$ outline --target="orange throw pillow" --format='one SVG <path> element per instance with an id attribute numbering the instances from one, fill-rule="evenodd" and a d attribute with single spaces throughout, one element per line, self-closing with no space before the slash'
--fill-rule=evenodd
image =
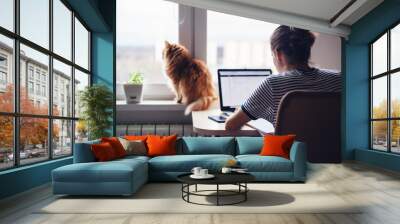
<path id="1" fill-rule="evenodd" d="M 116 159 L 117 157 L 115 154 L 115 152 L 111 144 L 107 142 L 102 142 L 104 143 L 94 144 L 91 145 L 91 149 L 97 161 L 103 162 L 104 161 L 108 161 Z"/>
<path id="2" fill-rule="evenodd" d="M 176 153 L 176 143 L 177 137 L 176 135 L 168 136 L 159 136 L 152 135 L 148 136 L 146 141 L 148 149 L 148 156 L 152 157 L 166 155 L 175 155 Z"/>
<path id="3" fill-rule="evenodd" d="M 263 147 L 261 150 L 260 155 L 265 156 L 278 156 L 283 157 L 287 159 L 289 159 L 290 155 L 290 149 L 295 139 L 295 135 L 285 135 L 281 136 L 273 135 L 268 135 L 264 136 L 264 142 Z"/>
<path id="4" fill-rule="evenodd" d="M 133 141 L 137 141 L 139 140 L 145 142 L 148 136 L 129 136 L 127 135 L 122 138 L 125 138 L 126 140 Z"/>
<path id="5" fill-rule="evenodd" d="M 118 138 L 114 137 L 103 137 L 101 140 L 101 142 L 108 142 L 112 147 L 114 151 L 117 158 L 125 157 L 126 155 L 126 151 L 123 146 L 120 142 Z"/>

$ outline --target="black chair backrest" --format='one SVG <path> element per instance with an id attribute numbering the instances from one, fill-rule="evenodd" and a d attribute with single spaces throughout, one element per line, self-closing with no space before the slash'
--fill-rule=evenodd
<path id="1" fill-rule="evenodd" d="M 341 162 L 341 94 L 337 92 L 296 91 L 292 91 L 287 93 L 282 99 L 277 114 L 275 129 L 275 135 L 296 134 L 296 140 L 307 143 L 307 154 L 309 162 L 320 163 L 337 163 Z"/>

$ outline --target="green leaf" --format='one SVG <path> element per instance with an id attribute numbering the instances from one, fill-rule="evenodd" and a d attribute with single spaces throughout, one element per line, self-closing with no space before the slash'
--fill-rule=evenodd
<path id="1" fill-rule="evenodd" d="M 129 78 L 128 84 L 134 84 L 139 85 L 143 84 L 144 78 L 142 73 L 138 72 L 133 72 L 131 75 L 130 80 Z"/>
<path id="2" fill-rule="evenodd" d="M 87 87 L 79 93 L 80 101 L 79 99 L 80 105 L 79 105 L 82 109 L 81 119 L 84 120 L 87 125 L 88 130 L 89 134 L 89 139 L 95 139 L 103 137 L 109 136 L 107 130 L 112 124 L 113 95 L 111 91 L 104 85 L 100 84 L 96 84 L 89 87 Z"/>

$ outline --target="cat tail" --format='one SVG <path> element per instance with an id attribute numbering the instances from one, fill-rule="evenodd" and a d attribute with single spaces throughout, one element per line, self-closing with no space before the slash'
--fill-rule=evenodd
<path id="1" fill-rule="evenodd" d="M 202 97 L 195 101 L 191 103 L 187 106 L 185 110 L 185 114 L 186 116 L 190 114 L 193 111 L 199 111 L 208 109 L 212 103 L 212 102 L 216 100 L 217 98 L 213 96 L 208 96 L 206 97 Z"/>

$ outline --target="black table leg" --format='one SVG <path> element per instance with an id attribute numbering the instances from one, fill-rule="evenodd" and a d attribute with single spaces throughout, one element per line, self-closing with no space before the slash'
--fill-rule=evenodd
<path id="1" fill-rule="evenodd" d="M 197 192 L 198 191 L 197 184 L 195 184 L 195 192 Z"/>
<path id="2" fill-rule="evenodd" d="M 188 190 L 187 197 L 187 201 L 190 202 L 189 198 L 190 192 L 190 184 L 188 184 L 187 187 L 187 192 Z"/>
<path id="3" fill-rule="evenodd" d="M 182 182 L 181 189 L 182 199 L 184 199 L 184 185 Z"/>
<path id="4" fill-rule="evenodd" d="M 247 191 L 248 193 L 247 185 L 247 181 L 245 184 L 245 193 L 244 197 L 245 195 L 245 200 L 243 201 L 247 201 Z"/>
<path id="5" fill-rule="evenodd" d="M 219 184 L 217 184 L 217 206 L 219 206 Z"/>

